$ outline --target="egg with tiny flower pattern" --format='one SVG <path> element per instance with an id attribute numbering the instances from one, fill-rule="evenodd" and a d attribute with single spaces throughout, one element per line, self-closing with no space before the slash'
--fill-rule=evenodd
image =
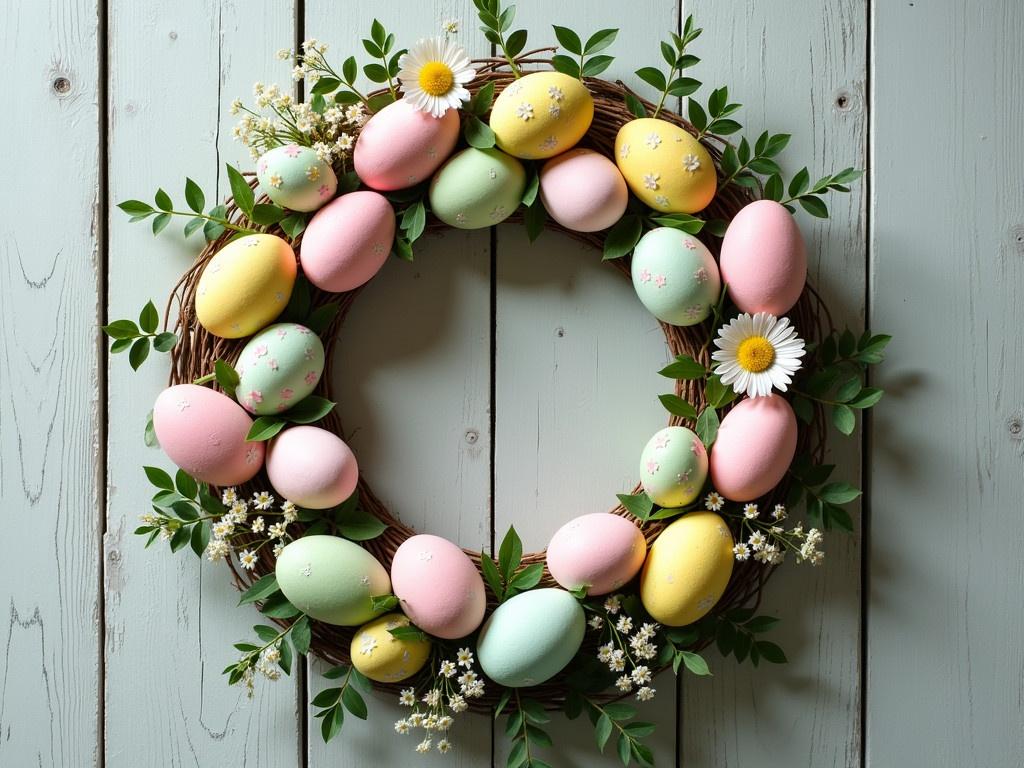
<path id="1" fill-rule="evenodd" d="M 681 426 L 669 426 L 658 431 L 648 442 L 641 455 L 640 469 L 641 483 L 645 492 L 655 504 L 667 508 L 676 508 L 685 506 L 698 499 L 708 475 L 708 456 L 702 441 L 690 430 Z"/>
<path id="2" fill-rule="evenodd" d="M 493 104 L 489 124 L 495 135 L 497 146 L 505 152 L 522 159 L 545 159 L 569 150 L 583 138 L 590 126 L 594 116 L 594 103 L 591 94 L 582 82 L 563 73 L 552 71 L 529 73 L 509 83 L 499 94 Z"/>
<path id="3" fill-rule="evenodd" d="M 429 196 L 431 210 L 444 224 L 461 229 L 480 229 L 498 224 L 512 214 L 519 205 L 526 185 L 526 173 L 522 164 L 513 157 L 497 149 L 479 149 L 470 147 L 454 155 L 436 173 L 431 182 Z"/>
<path id="4" fill-rule="evenodd" d="M 714 197 L 717 187 L 716 170 L 711 156 L 698 140 L 680 126 L 657 118 L 640 118 L 627 123 L 618 130 L 615 142 L 615 160 L 632 192 L 644 203 L 655 211 L 666 213 L 696 213 L 704 209 Z"/>
<path id="5" fill-rule="evenodd" d="M 641 574 L 640 595 L 644 607 L 654 620 L 669 627 L 688 626 L 708 613 L 722 596 L 731 576 L 734 560 L 732 535 L 723 519 L 711 511 L 695 511 L 681 517 L 666 528 L 653 543 Z"/>
<path id="6" fill-rule="evenodd" d="M 274 235 L 254 234 L 240 237 L 223 246 L 207 263 L 198 281 L 195 298 L 196 315 L 200 324 L 213 335 L 231 339 L 249 336 L 273 321 L 287 306 L 294 286 L 297 270 L 295 253 L 286 241 Z"/>
<path id="7" fill-rule="evenodd" d="M 696 325 L 706 319 L 719 299 L 721 282 L 718 266 L 708 248 L 693 236 L 672 227 L 660 227 L 647 232 L 640 240 L 635 248 L 631 263 L 631 275 L 634 288 L 639 299 L 654 316 L 663 322 L 678 326 Z"/>
<path id="8" fill-rule="evenodd" d="M 414 638 L 399 638 L 391 634 L 391 630 L 410 626 L 409 618 L 399 613 L 390 613 L 379 617 L 359 628 L 354 635 L 350 647 L 350 656 L 354 668 L 371 680 L 383 683 L 391 683 L 404 680 L 416 674 L 426 663 L 430 655 L 431 643 L 426 637 Z"/>
<path id="9" fill-rule="evenodd" d="M 324 162 L 312 148 L 295 144 L 289 144 L 266 151 L 257 161 L 257 177 L 262 191 L 275 203 L 284 208 L 301 212 L 310 212 L 316 210 L 332 199 L 337 190 L 338 180 L 330 164 Z"/>
<path id="10" fill-rule="evenodd" d="M 323 344 L 315 333 L 304 326 L 293 323 L 279 323 L 267 327 L 252 337 L 242 350 L 234 367 L 240 379 L 235 392 L 236 399 L 250 413 L 258 415 L 274 414 L 287 410 L 310 394 L 316 386 L 323 372 L 325 361 Z"/>

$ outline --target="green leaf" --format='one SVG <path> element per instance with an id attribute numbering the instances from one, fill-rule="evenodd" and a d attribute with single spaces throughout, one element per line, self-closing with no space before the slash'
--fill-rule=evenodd
<path id="1" fill-rule="evenodd" d="M 595 77 L 605 71 L 615 59 L 611 56 L 603 55 L 597 55 L 586 60 L 582 69 L 582 77 Z"/>
<path id="2" fill-rule="evenodd" d="M 609 28 L 599 30 L 589 37 L 584 46 L 583 53 L 589 55 L 599 52 L 609 47 L 614 41 L 619 31 L 618 29 Z"/>
<path id="3" fill-rule="evenodd" d="M 490 556 L 485 553 L 481 552 L 481 569 L 484 579 L 497 600 L 500 602 L 504 599 L 504 592 L 502 578 L 494 561 Z"/>
<path id="4" fill-rule="evenodd" d="M 139 338 L 132 345 L 129 352 L 129 361 L 133 370 L 137 370 L 148 357 L 151 347 L 150 339 L 146 338 Z"/>
<path id="5" fill-rule="evenodd" d="M 367 541 L 378 537 L 389 527 L 378 518 L 360 507 L 354 506 L 353 508 L 341 511 L 336 514 L 336 518 L 338 525 L 338 532 L 344 537 L 353 541 Z"/>
<path id="6" fill-rule="evenodd" d="M 252 218 L 253 207 L 255 200 L 255 195 L 242 173 L 240 172 L 230 164 L 226 164 L 226 167 L 233 199 L 238 207 L 246 217 Z"/>
<path id="7" fill-rule="evenodd" d="M 656 730 L 656 725 L 648 722 L 634 722 L 624 726 L 624 730 L 628 732 L 633 738 L 638 739 L 645 738 L 653 734 Z"/>
<path id="8" fill-rule="evenodd" d="M 578 61 L 568 56 L 562 54 L 558 54 L 552 57 L 552 65 L 555 70 L 561 73 L 579 80 L 582 76 Z"/>
<path id="9" fill-rule="evenodd" d="M 101 328 L 108 337 L 119 340 L 126 339 L 134 339 L 140 335 L 139 327 L 133 321 L 125 319 L 115 321 Z"/>
<path id="10" fill-rule="evenodd" d="M 510 526 L 500 545 L 498 562 L 500 571 L 505 582 L 509 581 L 521 562 L 522 556 L 522 541 L 515 530 L 514 526 Z"/>
<path id="11" fill-rule="evenodd" d="M 153 413 L 151 409 L 147 415 L 147 420 L 144 432 L 144 444 L 148 447 L 158 447 L 158 441 L 153 423 Z"/>
<path id="12" fill-rule="evenodd" d="M 506 688 L 503 691 L 495 708 L 494 719 L 498 718 L 510 699 L 512 694 L 512 689 Z"/>
<path id="13" fill-rule="evenodd" d="M 659 396 L 659 400 L 666 410 L 673 414 L 682 418 L 691 420 L 697 418 L 697 412 L 693 405 L 687 401 L 674 394 L 663 394 Z"/>
<path id="14" fill-rule="evenodd" d="M 140 312 L 139 321 L 139 325 L 142 331 L 146 333 L 154 333 L 157 327 L 159 320 L 159 316 L 156 307 L 150 299 Z"/>
<path id="15" fill-rule="evenodd" d="M 178 469 L 175 478 L 175 484 L 178 492 L 186 499 L 195 499 L 198 495 L 198 485 L 195 479 L 182 469 Z"/>
<path id="16" fill-rule="evenodd" d="M 193 551 L 198 557 L 202 557 L 209 543 L 211 535 L 211 528 L 209 520 L 205 520 L 194 524 L 191 529 L 190 544 Z"/>
<path id="17" fill-rule="evenodd" d="M 307 221 L 306 216 L 301 213 L 290 213 L 279 222 L 279 225 L 288 237 L 294 240 L 300 234 L 304 231 Z"/>
<path id="18" fill-rule="evenodd" d="M 377 595 L 371 596 L 371 609 L 375 612 L 385 612 L 399 605 L 399 600 L 394 594 L 387 594 L 385 595 Z"/>
<path id="19" fill-rule="evenodd" d="M 861 495 L 861 491 L 853 486 L 843 482 L 833 482 L 822 487 L 816 494 L 824 501 L 833 504 L 845 504 L 851 502 L 856 499 Z"/>
<path id="20" fill-rule="evenodd" d="M 705 398 L 708 404 L 715 408 L 721 408 L 730 403 L 737 397 L 737 394 L 731 386 L 724 385 L 717 374 L 713 374 L 708 377 L 705 388 Z"/>
<path id="21" fill-rule="evenodd" d="M 719 417 L 714 407 L 706 406 L 697 418 L 696 427 L 696 431 L 702 442 L 709 449 L 716 439 L 720 423 Z"/>
<path id="22" fill-rule="evenodd" d="M 815 217 L 824 219 L 829 216 L 827 207 L 823 200 L 814 196 L 799 197 L 797 201 L 808 213 Z"/>
<path id="23" fill-rule="evenodd" d="M 771 616 L 763 615 L 752 618 L 744 624 L 744 628 L 749 631 L 755 633 L 762 633 L 771 630 L 779 623 L 780 619 Z"/>
<path id="24" fill-rule="evenodd" d="M 491 107 L 493 101 L 495 85 L 494 81 L 489 81 L 482 86 L 472 97 L 466 108 L 467 113 L 479 116 L 484 115 Z"/>
<path id="25" fill-rule="evenodd" d="M 703 132 L 707 127 L 707 115 L 702 107 L 696 99 L 690 99 L 687 103 L 687 108 L 689 120 L 697 130 L 699 132 Z"/>
<path id="26" fill-rule="evenodd" d="M 711 672 L 705 659 L 699 654 L 684 650 L 679 652 L 682 656 L 682 660 L 688 670 L 692 673 L 699 676 L 710 676 Z"/>
<path id="27" fill-rule="evenodd" d="M 681 354 L 676 357 L 674 362 L 659 371 L 659 375 L 678 380 L 687 380 L 700 379 L 707 375 L 707 371 L 704 365 L 698 362 L 688 355 Z"/>
<path id="28" fill-rule="evenodd" d="M 528 722 L 538 725 L 549 723 L 551 719 L 541 703 L 536 700 L 525 698 L 520 699 L 520 708 Z"/>
<path id="29" fill-rule="evenodd" d="M 620 219 L 608 232 L 605 239 L 603 253 L 603 260 L 620 258 L 632 252 L 642 234 L 642 225 L 640 217 L 635 214 L 627 214 Z"/>
<path id="30" fill-rule="evenodd" d="M 187 176 L 185 186 L 185 196 L 186 202 L 191 210 L 197 214 L 201 214 L 205 207 L 205 196 L 199 185 Z"/>
<path id="31" fill-rule="evenodd" d="M 846 403 L 853 399 L 861 390 L 861 386 L 860 375 L 852 377 L 843 383 L 838 389 L 834 400 L 842 403 Z"/>
<path id="32" fill-rule="evenodd" d="M 853 410 L 849 407 L 842 404 L 838 404 L 833 407 L 832 416 L 832 420 L 835 427 L 844 435 L 850 435 L 854 431 L 856 422 L 855 416 Z"/>
<path id="33" fill-rule="evenodd" d="M 170 548 L 172 552 L 177 552 L 186 546 L 190 544 L 191 536 L 191 529 L 187 526 L 182 526 L 175 531 L 170 540 Z"/>
<path id="34" fill-rule="evenodd" d="M 276 592 L 269 596 L 265 601 L 260 612 L 269 617 L 286 619 L 299 615 L 300 611 L 292 605 L 282 593 Z"/>
<path id="35" fill-rule="evenodd" d="M 350 56 L 344 60 L 342 67 L 342 74 L 346 84 L 351 85 L 355 80 L 358 74 L 358 67 L 357 62 L 354 56 Z"/>
<path id="36" fill-rule="evenodd" d="M 176 334 L 172 332 L 163 332 L 154 337 L 153 342 L 153 348 L 157 351 L 163 353 L 169 352 L 177 344 L 178 338 Z"/>
<path id="37" fill-rule="evenodd" d="M 411 625 L 407 626 L 401 626 L 388 630 L 391 635 L 397 639 L 401 640 L 418 641 L 423 641 L 427 639 L 427 635 L 421 630 L 414 626 Z"/>
<path id="38" fill-rule="evenodd" d="M 279 590 L 275 574 L 271 573 L 264 576 L 259 579 L 247 588 L 240 597 L 238 605 L 242 605 L 260 601 Z"/>
<path id="39" fill-rule="evenodd" d="M 534 203 L 538 196 L 540 184 L 540 177 L 538 172 L 531 173 L 521 198 L 521 202 L 528 207 Z"/>
<path id="40" fill-rule="evenodd" d="M 777 645 L 769 641 L 763 641 L 759 640 L 754 644 L 761 658 L 771 663 L 780 664 L 787 663 L 787 657 L 781 648 Z"/>
<path id="41" fill-rule="evenodd" d="M 701 87 L 702 83 L 698 80 L 688 77 L 679 77 L 669 83 L 667 90 L 668 95 L 676 97 L 685 97 L 693 94 Z"/>
<path id="42" fill-rule="evenodd" d="M 127 200 L 117 204 L 117 207 L 127 214 L 134 217 L 145 217 L 155 212 L 151 205 L 142 201 L 136 200 Z"/>
<path id="43" fill-rule="evenodd" d="M 804 166 L 791 180 L 788 189 L 789 198 L 796 198 L 805 193 L 809 186 L 809 174 L 808 169 Z"/>
<path id="44" fill-rule="evenodd" d="M 156 191 L 155 200 L 157 207 L 163 211 L 167 212 L 173 210 L 173 204 L 168 194 L 161 188 Z"/>
<path id="45" fill-rule="evenodd" d="M 617 753 L 623 765 L 628 767 L 631 761 L 632 755 L 631 741 L 625 733 L 620 733 L 617 743 Z"/>
<path id="46" fill-rule="evenodd" d="M 402 237 L 396 237 L 393 246 L 393 253 L 398 257 L 404 260 L 411 262 L 414 260 L 414 255 L 411 243 L 406 239 Z"/>
<path id="47" fill-rule="evenodd" d="M 382 65 L 378 63 L 370 63 L 363 66 L 363 71 L 368 80 L 377 83 L 384 83 L 388 81 L 389 75 L 388 70 Z"/>
<path id="48" fill-rule="evenodd" d="M 635 71 L 636 76 L 649 85 L 659 91 L 664 91 L 667 86 L 667 82 L 664 73 L 658 69 L 653 67 L 644 67 Z"/>
<path id="49" fill-rule="evenodd" d="M 336 302 L 329 302 L 313 310 L 305 319 L 305 325 L 311 330 L 318 335 L 324 333 L 328 329 L 340 310 L 340 305 Z"/>
<path id="50" fill-rule="evenodd" d="M 372 22 L 371 27 L 371 40 L 381 47 L 384 46 L 388 36 L 386 30 L 381 22 L 375 18 Z"/>
<path id="51" fill-rule="evenodd" d="M 116 339 L 111 341 L 110 350 L 111 354 L 117 354 L 125 351 L 133 344 L 133 339 Z"/>
<path id="52" fill-rule="evenodd" d="M 342 688 L 326 688 L 317 693 L 311 703 L 315 707 L 331 707 L 339 702 Z"/>
<path id="53" fill-rule="evenodd" d="M 154 236 L 160 234 L 169 224 L 171 220 L 171 214 L 167 213 L 160 213 L 152 220 L 152 231 Z"/>
<path id="54" fill-rule="evenodd" d="M 339 679 L 350 673 L 350 667 L 344 665 L 340 665 L 331 668 L 324 672 L 320 675 L 326 679 Z"/>
<path id="55" fill-rule="evenodd" d="M 526 29 L 521 29 L 510 34 L 506 40 L 506 51 L 508 55 L 514 57 L 520 53 L 525 47 L 528 35 Z"/>
<path id="56" fill-rule="evenodd" d="M 583 47 L 579 37 L 576 32 L 566 27 L 556 25 L 552 25 L 559 44 L 570 53 L 577 55 L 583 54 Z"/>
<path id="57" fill-rule="evenodd" d="M 233 396 L 236 389 L 239 385 L 240 381 L 240 377 L 235 369 L 223 360 L 217 359 L 214 364 L 215 376 L 218 385 L 227 393 Z"/>
<path id="58" fill-rule="evenodd" d="M 645 492 L 637 494 L 617 494 L 617 498 L 624 508 L 633 516 L 641 520 L 647 520 L 653 507 L 653 502 Z"/>
<path id="59" fill-rule="evenodd" d="M 323 718 L 321 724 L 321 731 L 322 737 L 325 743 L 330 742 L 341 730 L 344 719 L 344 711 L 341 706 L 335 705 Z"/>
<path id="60" fill-rule="evenodd" d="M 251 442 L 261 442 L 269 440 L 276 435 L 283 429 L 287 422 L 280 418 L 272 416 L 261 416 L 255 420 L 246 437 L 246 441 Z"/>
<path id="61" fill-rule="evenodd" d="M 413 204 L 404 210 L 400 224 L 400 228 L 405 232 L 406 237 L 410 243 L 415 241 L 424 232 L 426 221 L 426 211 L 425 206 L 422 200 L 418 200 Z"/>
<path id="62" fill-rule="evenodd" d="M 531 243 L 535 241 L 544 230 L 547 219 L 547 213 L 539 196 L 537 196 L 526 210 L 524 217 L 524 223 L 528 237 Z"/>
<path id="63" fill-rule="evenodd" d="M 631 93 L 627 92 L 625 96 L 625 103 L 630 113 L 639 118 L 647 118 L 647 111 L 641 100 Z"/>
<path id="64" fill-rule="evenodd" d="M 472 114 L 466 117 L 463 127 L 463 133 L 468 144 L 472 147 L 480 149 L 487 149 L 491 148 L 495 145 L 496 139 L 495 135 L 492 129 L 477 116 Z"/>
<path id="65" fill-rule="evenodd" d="M 172 478 L 167 472 L 160 468 L 151 466 L 144 466 L 143 469 L 150 483 L 155 487 L 165 490 L 174 491 L 174 484 Z"/>
<path id="66" fill-rule="evenodd" d="M 515 574 L 510 582 L 510 586 L 518 590 L 525 591 L 533 588 L 539 583 L 543 574 L 544 567 L 543 563 L 536 563 L 527 566 Z"/>
<path id="67" fill-rule="evenodd" d="M 611 718 L 616 721 L 628 720 L 636 716 L 636 709 L 633 705 L 622 702 L 609 702 L 604 708 L 606 714 Z"/>
<path id="68" fill-rule="evenodd" d="M 253 206 L 250 218 L 256 223 L 265 226 L 270 226 L 276 224 L 282 220 L 286 214 L 285 210 L 276 205 L 260 203 Z"/>
<path id="69" fill-rule="evenodd" d="M 362 696 L 351 685 L 344 688 L 342 695 L 342 702 L 344 706 L 351 714 L 360 719 L 365 720 L 368 713 L 366 704 Z"/>
<path id="70" fill-rule="evenodd" d="M 813 405 L 810 401 L 802 397 L 796 396 L 791 400 L 791 405 L 797 417 L 805 424 L 809 424 L 813 421 L 814 415 L 814 409 Z"/>
<path id="71" fill-rule="evenodd" d="M 851 408 L 860 409 L 864 409 L 872 407 L 880 401 L 884 393 L 881 389 L 867 387 L 860 390 L 856 396 L 846 403 Z"/>
<path id="72" fill-rule="evenodd" d="M 602 753 L 612 733 L 614 726 L 612 721 L 607 714 L 602 713 L 595 725 L 595 736 L 598 748 Z"/>
<path id="73" fill-rule="evenodd" d="M 784 193 L 783 182 L 780 174 L 774 173 L 768 179 L 764 187 L 764 195 L 766 199 L 772 200 L 778 202 L 782 200 Z"/>
<path id="74" fill-rule="evenodd" d="M 334 409 L 335 403 L 320 396 L 310 395 L 299 402 L 290 409 L 280 414 L 280 418 L 296 424 L 310 424 L 321 420 Z"/>

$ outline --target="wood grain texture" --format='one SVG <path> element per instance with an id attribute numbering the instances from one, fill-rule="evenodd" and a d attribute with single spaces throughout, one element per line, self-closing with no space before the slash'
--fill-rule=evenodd
<path id="1" fill-rule="evenodd" d="M 114 357 L 109 370 L 110 399 L 107 532 L 106 537 L 106 766 L 280 766 L 297 764 L 301 750 L 297 679 L 261 684 L 251 702 L 240 687 L 229 688 L 220 670 L 237 656 L 230 644 L 249 637 L 258 614 L 235 608 L 237 597 L 224 566 L 201 562 L 187 550 L 171 556 L 164 546 L 146 550 L 132 532 L 151 492 L 139 464 L 171 465 L 158 449 L 145 449 L 141 436 L 146 415 L 167 377 L 166 359 L 158 357 L 133 374 L 122 357 Z M 231 144 L 228 105 L 234 96 L 249 96 L 253 79 L 271 80 L 280 70 L 272 51 L 292 44 L 293 7 L 283 1 L 210 3 L 191 0 L 170 5 L 111 4 L 109 34 L 110 199 L 147 198 L 162 185 L 180 205 L 186 173 L 205 189 L 209 200 L 227 193 L 223 162 L 242 160 L 241 147 Z M 203 244 L 198 236 L 187 242 L 168 231 L 155 240 L 146 224 L 130 224 L 119 210 L 110 211 L 109 316 L 134 316 L 148 296 L 159 304 Z"/>
<path id="2" fill-rule="evenodd" d="M 489 232 L 451 232 L 418 241 L 414 264 L 392 259 L 361 294 L 340 333 L 333 380 L 347 437 L 371 486 L 396 514 L 416 529 L 444 536 L 466 547 L 484 548 L 490 540 L 490 365 L 491 277 Z M 309 767 L 338 766 L 365 768 L 414 762 L 427 766 L 456 765 L 465 768 L 491 764 L 491 722 L 488 716 L 463 714 L 452 731 L 453 751 L 446 755 L 413 753 L 419 737 L 395 735 L 390 725 L 410 712 L 392 697 L 374 693 L 369 697 L 370 719 L 364 722 L 349 716 L 340 737 L 325 746 L 310 709 L 308 748 Z M 471 2 L 418 2 L 403 0 L 382 5 L 354 4 L 340 14 L 337 4 L 323 0 L 306 0 L 304 35 L 329 42 L 334 61 L 354 54 L 362 62 L 368 61 L 360 40 L 368 36 L 373 18 L 379 18 L 396 37 L 398 47 L 407 47 L 423 37 L 439 34 L 442 20 L 460 21 L 460 38 L 471 55 L 488 55 Z M 326 685 L 315 662 L 310 665 L 310 698 Z"/>
<path id="3" fill-rule="evenodd" d="M 0 567 L 0 601 L 4 618 L 0 630 L 0 765 L 97 765 L 100 743 L 100 646 L 97 640 L 100 618 L 99 567 L 100 529 L 95 511 L 101 505 L 99 353 L 94 330 L 100 318 L 99 148 L 97 4 L 89 0 L 43 2 L 6 7 L 0 39 L 7 61 L 0 76 L 5 102 L 18 110 L 5 125 L 5 216 L 0 224 L 0 512 L 7 539 Z M 40 39 L 39 28 L 50 32 Z"/>
<path id="4" fill-rule="evenodd" d="M 948 1 L 875 4 L 873 18 L 871 303 L 871 323 L 894 332 L 893 352 L 877 379 L 891 392 L 875 417 L 871 448 L 872 500 L 867 665 L 867 763 L 875 767 L 905 764 L 975 767 L 1020 765 L 1024 749 L 1024 659 L 1020 591 L 1024 576 L 1020 555 L 1024 540 L 1020 523 L 1024 486 L 1022 429 L 1024 357 L 1019 308 L 1024 291 L 1024 156 L 1023 5 L 1011 0 L 968 6 Z"/>
<path id="5" fill-rule="evenodd" d="M 860 520 L 853 538 L 836 531 L 825 540 L 829 558 L 820 570 L 790 562 L 774 576 L 764 596 L 762 610 L 783 620 L 771 637 L 785 649 L 792 663 L 778 667 L 763 664 L 758 670 L 709 652 L 714 678 L 684 677 L 681 718 L 682 762 L 689 768 L 756 764 L 770 754 L 770 765 L 860 766 Z M 788 3 L 784 15 L 776 4 L 744 4 L 687 0 L 682 7 L 706 30 L 693 49 L 703 60 L 693 75 L 713 87 L 727 82 L 731 99 L 746 105 L 738 117 L 752 139 L 763 130 L 794 135 L 780 161 L 789 176 L 807 164 L 814 178 L 852 165 L 865 167 L 866 1 Z M 865 295 L 865 243 L 864 186 L 861 182 L 852 193 L 828 199 L 832 217 L 824 223 L 801 213 L 797 216 L 810 249 L 809 281 L 821 290 L 838 326 L 862 327 Z M 841 468 L 843 479 L 859 484 L 860 442 L 831 434 L 831 457 Z"/>

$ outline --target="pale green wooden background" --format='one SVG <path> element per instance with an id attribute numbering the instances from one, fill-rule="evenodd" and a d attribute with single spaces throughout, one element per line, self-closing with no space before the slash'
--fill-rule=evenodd
<path id="1" fill-rule="evenodd" d="M 612 74 L 633 83 L 632 69 L 657 60 L 655 41 L 692 11 L 707 31 L 699 43 L 701 79 L 730 85 L 750 131 L 792 131 L 787 169 L 867 166 L 869 175 L 850 197 L 833 200 L 830 223 L 801 220 L 813 253 L 812 277 L 843 321 L 893 332 L 897 339 L 877 378 L 891 392 L 862 435 L 835 454 L 868 491 L 855 538 L 833 538 L 825 569 L 786 569 L 771 586 L 764 607 L 785 620 L 780 639 L 794 663 L 753 673 L 712 657 L 714 679 L 658 680 L 656 752 L 661 766 L 1021 766 L 1024 753 L 1024 654 L 1021 633 L 1024 357 L 1019 304 L 1024 286 L 1024 7 L 1016 0 L 963 3 L 956 0 L 631 0 L 521 0 L 520 13 L 536 43 L 552 42 L 549 23 L 621 27 Z M 352 52 L 377 14 L 407 42 L 457 18 L 473 53 L 484 53 L 468 0 L 333 3 L 326 0 L 4 1 L 1 31 L 5 117 L 0 323 L 0 493 L 5 539 L 0 581 L 8 628 L 0 636 L 0 766 L 388 766 L 411 761 L 410 742 L 389 735 L 390 702 L 374 700 L 375 725 L 349 724 L 342 740 L 322 746 L 305 703 L 321 684 L 315 673 L 261 687 L 254 701 L 223 684 L 220 672 L 254 617 L 237 609 L 223 569 L 143 550 L 130 534 L 146 496 L 138 464 L 163 460 L 141 444 L 141 425 L 167 370 L 154 362 L 133 376 L 122 358 L 109 362 L 95 327 L 163 296 L 192 257 L 191 246 L 128 224 L 110 202 L 180 185 L 186 173 L 224 195 L 223 163 L 243 158 L 229 137 L 228 102 L 256 81 L 288 80 L 272 51 L 313 35 Z M 424 244 L 415 264 L 391 263 L 364 293 L 344 330 L 337 368 L 342 410 L 365 473 L 404 520 L 477 548 L 514 521 L 535 549 L 569 516 L 600 509 L 632 482 L 636 453 L 663 418 L 653 396 L 666 386 L 652 373 L 666 357 L 659 332 L 624 282 L 591 253 L 549 234 L 529 248 L 521 231 L 503 226 L 495 233 L 451 234 Z M 459 728 L 458 766 L 486 766 L 504 753 L 486 718 Z M 596 766 L 587 730 L 576 725 L 555 728 L 559 765 Z"/>

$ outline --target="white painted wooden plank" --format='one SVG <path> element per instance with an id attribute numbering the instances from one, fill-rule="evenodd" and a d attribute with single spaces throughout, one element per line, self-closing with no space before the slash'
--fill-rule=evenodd
<path id="1" fill-rule="evenodd" d="M 1019 311 L 1024 290 L 1024 157 L 1023 6 L 1014 0 L 969 5 L 946 0 L 941 2 L 875 3 L 873 13 L 871 263 L 871 321 L 895 334 L 893 350 L 877 379 L 891 393 L 875 415 L 871 457 L 871 531 L 867 667 L 867 763 L 872 766 L 908 765 L 1019 766 L 1024 749 L 1022 677 L 1021 550 L 1024 542 L 1020 521 L 1024 483 L 1021 421 L 1024 409 L 1024 342 Z"/>
<path id="2" fill-rule="evenodd" d="M 616 504 L 615 493 L 629 493 L 635 485 L 640 452 L 647 439 L 668 420 L 656 394 L 671 390 L 671 384 L 656 373 L 670 357 L 657 321 L 640 305 L 627 278 L 601 261 L 600 252 L 548 232 L 531 245 L 521 227 L 500 226 L 497 238 L 495 528 L 498 538 L 514 523 L 529 551 L 543 549 L 557 528 L 579 514 L 609 510 Z M 556 43 L 551 24 L 566 25 L 585 34 L 610 26 L 621 30 L 609 53 L 618 58 L 601 77 L 639 86 L 633 71 L 645 57 L 657 64 L 659 40 L 678 27 L 678 4 L 661 0 L 644 0 L 625 18 L 620 3 L 570 1 L 556 4 L 520 3 L 518 21 L 530 31 L 530 48 Z M 604 759 L 596 751 L 593 728 L 586 716 L 570 723 L 556 713 L 549 730 L 556 744 L 549 755 L 557 766 L 589 766 L 619 763 L 612 746 Z M 641 719 L 657 723 L 658 729 L 648 741 L 660 766 L 674 764 L 676 737 L 676 680 L 670 672 L 656 680 L 657 699 L 639 707 Z M 503 766 L 508 744 L 503 738 L 496 746 L 496 764 Z"/>
<path id="3" fill-rule="evenodd" d="M 301 752 L 297 681 L 293 678 L 260 685 L 252 702 L 240 688 L 229 688 L 220 672 L 236 655 L 230 644 L 249 636 L 258 614 L 234 607 L 238 599 L 223 565 L 200 564 L 189 551 L 172 556 L 164 549 L 143 550 L 140 539 L 130 534 L 150 492 L 139 463 L 170 464 L 158 450 L 143 448 L 142 431 L 146 415 L 167 376 L 166 360 L 150 361 L 135 375 L 120 356 L 110 364 L 109 475 L 108 531 L 105 544 L 107 573 L 106 654 L 107 658 L 106 765 L 236 765 L 277 766 L 295 764 Z M 161 184 L 180 202 L 185 174 L 197 179 L 210 197 L 219 181 L 218 198 L 228 191 L 222 162 L 245 156 L 240 147 L 231 144 L 228 104 L 236 95 L 249 96 L 253 79 L 268 81 L 282 69 L 272 52 L 292 43 L 293 4 L 280 0 L 217 4 L 188 0 L 171 5 L 144 5 L 116 1 L 111 4 L 109 29 L 110 201 L 149 196 Z M 198 236 L 187 243 L 167 233 L 154 240 L 146 224 L 129 224 L 120 210 L 110 210 L 109 316 L 132 316 L 150 296 L 160 303 L 202 245 Z"/>
<path id="4" fill-rule="evenodd" d="M 788 562 L 768 584 L 761 610 L 783 620 L 771 637 L 787 651 L 791 663 L 779 667 L 763 664 L 757 670 L 709 651 L 714 678 L 684 680 L 681 718 L 683 762 L 689 767 L 754 764 L 770 754 L 772 765 L 860 766 L 860 525 L 852 538 L 838 531 L 825 539 L 829 558 L 820 570 Z M 751 140 L 763 130 L 794 135 L 780 161 L 789 176 L 806 164 L 814 177 L 852 165 L 865 166 L 866 7 L 864 0 L 789 3 L 784 14 L 774 5 L 723 4 L 701 0 L 686 0 L 682 7 L 706 30 L 693 49 L 704 60 L 693 72 L 710 87 L 728 83 L 731 99 L 746 105 L 739 115 Z M 837 324 L 859 329 L 863 323 L 865 242 L 862 185 L 856 185 L 852 195 L 829 198 L 831 219 L 825 223 L 801 213 L 797 217 L 810 247 L 809 281 L 822 292 Z M 859 441 L 831 434 L 832 458 L 845 479 L 857 484 L 860 471 Z"/>
<path id="5" fill-rule="evenodd" d="M 364 475 L 389 508 L 418 530 L 444 536 L 466 547 L 483 548 L 490 539 L 490 248 L 488 232 L 452 233 L 428 237 L 416 244 L 415 264 L 392 260 L 358 298 L 339 335 L 334 381 L 344 425 Z M 393 734 L 392 721 L 409 714 L 393 697 L 375 693 L 369 697 L 369 721 L 348 717 L 340 737 L 325 746 L 310 710 L 308 745 L 309 765 L 366 767 L 404 764 L 479 766 L 491 763 L 491 725 L 489 716 L 461 714 L 452 733 L 453 751 L 447 755 L 413 753 L 418 738 Z M 397 47 L 408 47 L 421 38 L 438 34 L 443 19 L 461 21 L 460 37 L 472 56 L 488 54 L 471 2 L 402 2 L 351 5 L 341 14 L 336 3 L 306 0 L 305 34 L 330 43 L 329 58 L 339 62 L 352 53 L 363 63 L 368 59 L 361 43 L 375 17 L 397 36 Z M 320 664 L 313 663 L 310 672 L 310 697 L 329 684 L 319 676 Z"/>
<path id="6" fill-rule="evenodd" d="M 98 148 L 99 144 L 97 3 L 88 0 L 8 5 L 0 36 L 7 63 L 0 75 L 5 101 L 13 108 L 4 130 L 6 181 L 0 194 L 6 215 L 0 225 L 0 435 L 0 505 L 6 540 L 0 571 L 0 592 L 6 624 L 0 638 L 0 765 L 94 765 L 99 758 L 99 567 L 101 486 L 96 468 L 102 431 L 99 406 L 97 345 L 92 341 L 99 316 L 100 265 Z"/>

